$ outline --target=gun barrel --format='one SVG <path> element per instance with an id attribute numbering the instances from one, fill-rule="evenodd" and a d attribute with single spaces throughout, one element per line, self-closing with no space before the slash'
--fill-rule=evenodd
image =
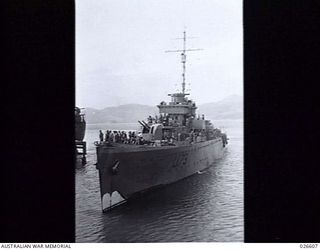
<path id="1" fill-rule="evenodd" d="M 140 121 L 138 121 L 140 125 L 141 124 L 144 128 L 146 126 Z"/>
<path id="2" fill-rule="evenodd" d="M 150 127 L 147 123 L 142 120 L 143 124 L 149 129 L 150 129 Z"/>
<path id="3" fill-rule="evenodd" d="M 148 131 L 150 130 L 150 127 L 143 123 L 144 122 L 138 121 L 144 128 L 145 129 Z"/>

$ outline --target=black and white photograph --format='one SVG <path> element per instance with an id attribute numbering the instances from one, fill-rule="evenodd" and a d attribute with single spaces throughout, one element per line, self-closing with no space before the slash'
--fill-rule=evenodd
<path id="1" fill-rule="evenodd" d="M 243 44 L 242 1 L 184 0 L 172 1 L 120 0 L 103 0 L 87 1 L 81 0 L 76 2 L 76 105 L 75 109 L 76 125 L 76 242 L 132 243 L 139 242 L 244 242 L 243 168 Z"/>
<path id="2" fill-rule="evenodd" d="M 319 248 L 319 162 L 318 157 L 319 127 L 318 123 L 319 77 L 319 1 L 292 0 L 288 1 L 154 0 L 9 0 L 1 2 L 3 54 L 2 83 L 3 103 L 1 113 L 2 136 L 0 234 L 1 248 L 67 248 L 91 246 L 95 248 L 139 247 L 230 248 L 270 247 L 264 243 L 273 243 L 272 248 Z"/>

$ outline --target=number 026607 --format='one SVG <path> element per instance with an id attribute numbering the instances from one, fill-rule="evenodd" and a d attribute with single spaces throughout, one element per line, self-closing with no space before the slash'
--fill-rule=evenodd
<path id="1" fill-rule="evenodd" d="M 300 244 L 300 248 L 317 248 L 318 246 L 318 244 L 309 244 L 303 243 L 305 244 Z"/>

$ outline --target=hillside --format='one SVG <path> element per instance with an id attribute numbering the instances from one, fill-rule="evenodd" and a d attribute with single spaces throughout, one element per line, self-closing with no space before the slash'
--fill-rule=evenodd
<path id="1" fill-rule="evenodd" d="M 157 112 L 157 108 L 155 107 L 145 105 L 133 104 L 128 104 L 112 107 L 108 107 L 101 110 L 90 108 L 85 108 L 86 119 L 87 123 L 91 124 L 104 123 L 135 123 L 139 120 L 145 119 L 149 115 L 155 115 Z"/>
<path id="2" fill-rule="evenodd" d="M 220 101 L 199 105 L 197 113 L 200 114 L 205 114 L 205 116 L 209 119 L 215 120 L 224 119 L 242 119 L 243 117 L 243 97 L 241 96 L 236 95 L 232 95 Z"/>
<path id="3" fill-rule="evenodd" d="M 85 109 L 87 124 L 107 123 L 135 123 L 139 120 L 145 120 L 147 116 L 151 115 L 153 116 L 158 113 L 158 108 L 146 105 L 134 104 L 128 104 L 112 107 L 108 107 L 101 110 L 90 108 Z M 206 118 L 214 120 L 223 119 L 241 119 L 243 116 L 243 97 L 234 95 L 226 98 L 218 102 L 214 102 L 200 105 L 199 104 L 197 114 L 205 114 Z"/>

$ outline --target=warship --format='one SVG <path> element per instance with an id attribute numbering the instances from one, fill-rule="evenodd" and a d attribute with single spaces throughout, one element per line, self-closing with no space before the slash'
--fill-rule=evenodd
<path id="1" fill-rule="evenodd" d="M 163 101 L 157 106 L 159 109 L 159 116 L 153 117 L 149 116 L 147 121 L 140 120 L 141 130 L 137 133 L 130 133 L 128 139 L 126 135 L 117 138 L 109 136 L 104 140 L 99 142 L 95 142 L 97 159 L 96 167 L 99 173 L 100 190 L 101 196 L 102 211 L 106 212 L 130 199 L 149 191 L 178 181 L 202 171 L 213 166 L 214 161 L 222 157 L 228 141 L 227 135 L 219 129 L 214 127 L 210 120 L 206 120 L 204 115 L 196 115 L 197 104 L 186 96 L 190 95 L 186 91 L 185 87 L 186 57 L 186 52 L 201 49 L 186 49 L 186 33 L 184 30 L 183 35 L 183 49 L 179 50 L 167 51 L 165 52 L 177 52 L 181 53 L 182 73 L 182 82 L 181 91 L 168 95 L 171 97 L 171 101 L 167 103 Z"/>

